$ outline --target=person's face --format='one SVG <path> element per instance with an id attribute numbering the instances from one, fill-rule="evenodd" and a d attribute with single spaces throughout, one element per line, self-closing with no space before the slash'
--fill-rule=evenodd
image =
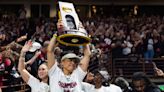
<path id="1" fill-rule="evenodd" d="M 4 34 L 0 34 L 0 40 L 4 41 L 6 37 L 6 35 Z"/>
<path id="2" fill-rule="evenodd" d="M 77 66 L 77 64 L 75 60 L 77 59 L 64 59 L 61 64 L 62 64 L 63 67 L 62 67 L 64 71 L 66 71 L 70 73 L 72 73 L 74 69 L 75 70 Z"/>
<path id="3" fill-rule="evenodd" d="M 116 36 L 117 39 L 121 39 L 121 35 L 119 31 L 118 33 L 117 31 Z"/>
<path id="4" fill-rule="evenodd" d="M 133 84 L 136 91 L 137 89 L 137 92 L 144 92 L 145 84 L 144 80 L 136 80 L 138 81 L 133 81 Z"/>
<path id="5" fill-rule="evenodd" d="M 70 29 L 75 29 L 75 24 L 74 24 L 72 19 L 68 17 L 67 19 L 66 17 L 67 24 Z"/>
<path id="6" fill-rule="evenodd" d="M 38 69 L 38 76 L 41 80 L 47 78 L 48 76 L 48 68 L 45 64 L 41 64 Z"/>

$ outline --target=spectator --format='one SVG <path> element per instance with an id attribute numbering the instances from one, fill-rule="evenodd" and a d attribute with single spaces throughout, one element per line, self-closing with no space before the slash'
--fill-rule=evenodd
<path id="1" fill-rule="evenodd" d="M 37 75 L 38 66 L 43 62 L 45 61 L 40 60 L 42 59 L 38 57 L 41 55 L 41 50 L 40 52 L 41 46 L 41 44 L 37 42 L 33 42 L 32 45 L 32 46 L 29 50 L 26 55 L 26 65 L 29 66 L 30 69 L 31 67 L 30 72 L 31 74 L 36 77 Z"/>
<path id="2" fill-rule="evenodd" d="M 132 86 L 133 92 L 161 92 L 159 88 L 152 82 L 150 80 L 143 72 L 135 72 L 132 77 Z"/>
<path id="3" fill-rule="evenodd" d="M 19 13 L 19 19 L 25 19 L 26 17 L 26 11 L 24 6 L 18 11 Z"/>
<path id="4" fill-rule="evenodd" d="M 144 50 L 144 58 L 147 60 L 144 62 L 148 63 L 148 61 L 152 61 L 152 59 L 154 56 L 154 41 L 150 30 L 146 30 L 145 35 L 143 39 L 143 41 L 144 45 L 143 45 L 145 49 Z"/>
<path id="5" fill-rule="evenodd" d="M 48 68 L 46 64 L 45 63 L 40 65 L 38 69 L 38 72 L 37 72 L 39 79 L 36 78 L 28 72 L 25 68 L 25 55 L 27 51 L 29 51 L 32 46 L 32 42 L 30 41 L 28 41 L 23 47 L 21 51 L 20 57 L 19 60 L 18 69 L 23 79 L 31 88 L 32 92 L 49 92 L 48 79 Z"/>
<path id="6" fill-rule="evenodd" d="M 122 54 L 123 49 L 125 46 L 124 40 L 120 32 L 118 32 L 120 31 L 116 32 L 115 36 L 112 41 L 111 48 L 112 46 L 112 55 L 113 59 L 118 58 L 122 58 L 123 56 L 123 52 Z"/>

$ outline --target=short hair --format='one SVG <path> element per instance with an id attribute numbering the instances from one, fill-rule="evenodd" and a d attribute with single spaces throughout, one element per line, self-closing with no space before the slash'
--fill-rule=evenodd
<path id="1" fill-rule="evenodd" d="M 138 81 L 143 80 L 145 82 L 145 86 L 152 85 L 153 85 L 153 84 L 144 72 L 135 72 L 132 77 L 132 84 L 134 80 L 135 81 Z"/>

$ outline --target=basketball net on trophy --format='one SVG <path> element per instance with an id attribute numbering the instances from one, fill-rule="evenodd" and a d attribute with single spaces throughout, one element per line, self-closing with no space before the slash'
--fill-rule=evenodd
<path id="1" fill-rule="evenodd" d="M 59 2 L 59 10 L 60 10 L 58 15 L 59 17 L 59 19 L 61 19 L 64 25 L 64 30 L 61 31 L 63 32 L 58 32 L 58 36 L 59 35 L 57 39 L 59 43 L 60 43 L 66 46 L 79 46 L 87 44 L 90 42 L 90 38 L 89 38 L 88 34 L 84 28 L 80 28 L 79 25 L 80 25 L 80 21 L 74 7 L 72 3 L 64 2 Z"/>

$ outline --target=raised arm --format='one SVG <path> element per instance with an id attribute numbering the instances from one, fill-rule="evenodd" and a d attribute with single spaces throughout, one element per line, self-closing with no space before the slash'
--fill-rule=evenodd
<path id="1" fill-rule="evenodd" d="M 50 42 L 47 49 L 47 57 L 48 65 L 48 69 L 50 69 L 56 62 L 54 51 L 55 46 L 57 46 L 56 41 L 57 36 L 58 35 L 54 34 L 50 41 Z M 62 20 L 58 20 L 57 27 L 58 31 L 61 31 L 65 28 L 64 27 Z M 60 33 L 61 32 L 59 32 L 59 33 Z"/>
<path id="2" fill-rule="evenodd" d="M 18 49 L 22 48 L 22 45 L 21 45 L 14 41 L 12 41 L 12 42 L 5 46 L 0 46 L 0 51 L 3 51 L 10 48 L 13 49 L 11 48 L 16 47 Z"/>
<path id="3" fill-rule="evenodd" d="M 20 42 L 26 40 L 27 38 L 27 34 L 24 35 L 16 39 L 16 42 Z"/>
<path id="4" fill-rule="evenodd" d="M 25 65 L 30 64 L 28 65 L 32 65 L 36 60 L 41 53 L 41 51 L 36 51 L 34 56 L 29 60 L 25 63 Z"/>
<path id="5" fill-rule="evenodd" d="M 48 69 L 52 69 L 51 68 L 56 62 L 54 51 L 54 49 L 56 42 L 56 34 L 54 34 L 54 35 L 51 39 L 47 49 L 47 57 L 48 65 Z"/>
<path id="6" fill-rule="evenodd" d="M 31 49 L 32 43 L 33 42 L 29 41 L 27 42 L 26 42 L 22 49 L 20 54 L 18 66 L 18 70 L 20 73 L 24 81 L 27 83 L 29 79 L 30 75 L 30 74 L 25 68 L 25 56 L 27 51 L 29 51 L 30 47 Z"/>
<path id="7" fill-rule="evenodd" d="M 82 70 L 86 72 L 88 68 L 90 59 L 91 53 L 89 45 L 85 45 L 87 46 L 83 46 L 83 50 L 84 56 L 80 62 L 80 66 L 82 69 Z"/>

